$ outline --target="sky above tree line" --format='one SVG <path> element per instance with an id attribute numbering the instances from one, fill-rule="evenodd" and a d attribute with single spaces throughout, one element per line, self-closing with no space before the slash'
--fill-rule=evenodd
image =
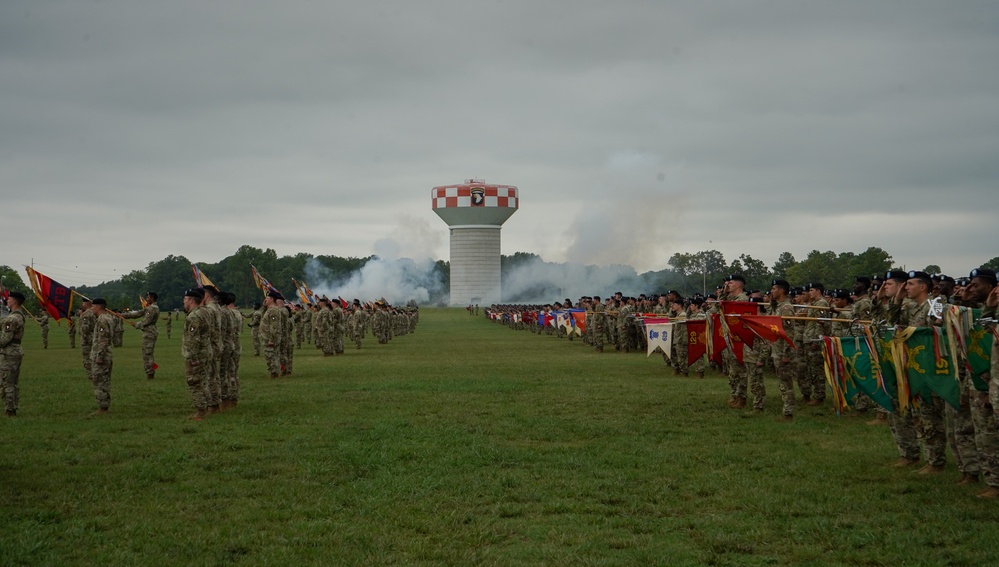
<path id="1" fill-rule="evenodd" d="M 718 249 L 730 260 L 747 253 L 771 266 L 785 250 L 802 259 L 812 250 L 855 251 L 877 245 L 908 269 L 934 264 L 957 276 L 996 256 L 993 213 L 999 203 L 999 72 L 999 3 L 728 1 L 693 3 L 647 1 L 470 3 L 453 1 L 355 3 L 196 1 L 160 3 L 11 0 L 0 4 L 0 167 L 6 235 L 0 265 L 32 264 L 68 285 L 93 285 L 145 267 L 150 259 L 179 254 L 198 262 L 217 262 L 244 243 L 280 253 L 449 259 L 447 226 L 431 211 L 430 190 L 472 177 L 520 187 L 521 207 L 502 228 L 503 254 L 529 250 L 552 262 L 632 266 L 640 272 L 665 269 L 672 254 Z"/>

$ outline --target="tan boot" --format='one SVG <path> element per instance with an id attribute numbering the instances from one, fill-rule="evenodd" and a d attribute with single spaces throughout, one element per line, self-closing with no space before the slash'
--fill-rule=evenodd
<path id="1" fill-rule="evenodd" d="M 989 487 L 989 488 L 977 494 L 977 497 L 981 499 L 994 499 L 999 498 L 999 488 L 995 487 Z"/>
<path id="2" fill-rule="evenodd" d="M 979 475 L 971 473 L 964 473 L 960 479 L 955 483 L 958 485 L 964 485 L 975 484 L 979 482 Z"/>
<path id="3" fill-rule="evenodd" d="M 892 464 L 891 466 L 895 468 L 904 468 L 919 463 L 919 459 L 913 459 L 901 457 Z"/>
<path id="4" fill-rule="evenodd" d="M 208 414 L 207 408 L 200 408 L 196 412 L 188 417 L 188 419 L 193 420 L 203 420 Z"/>
<path id="5" fill-rule="evenodd" d="M 929 464 L 915 472 L 916 474 L 923 475 L 933 475 L 941 473 L 945 471 L 945 466 L 941 465 L 929 465 Z"/>
<path id="6" fill-rule="evenodd" d="M 745 397 L 740 397 L 738 398 L 737 399 L 737 404 L 734 409 L 744 409 L 747 405 L 747 398 Z"/>
<path id="7" fill-rule="evenodd" d="M 867 422 L 866 421 L 866 425 L 873 426 L 888 426 L 888 421 L 887 414 L 879 412 L 874 419 Z"/>
<path id="8" fill-rule="evenodd" d="M 793 415 L 785 415 L 783 416 L 776 421 L 784 423 L 789 423 L 793 422 Z"/>

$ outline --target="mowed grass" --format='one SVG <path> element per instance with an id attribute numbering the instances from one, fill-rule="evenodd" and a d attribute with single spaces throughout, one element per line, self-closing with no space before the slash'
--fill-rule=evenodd
<path id="1" fill-rule="evenodd" d="M 658 355 L 595 353 L 581 343 L 510 330 L 459 309 L 424 308 L 417 332 L 378 346 L 369 335 L 363 349 L 326 359 L 309 346 L 297 351 L 291 379 L 267 379 L 262 358 L 252 356 L 249 331 L 243 334 L 242 395 L 238 408 L 195 423 L 181 371 L 179 323 L 168 340 L 161 325 L 157 379 L 147 382 L 141 369 L 138 333 L 126 327 L 125 347 L 116 350 L 110 415 L 87 418 L 95 403 L 76 350 L 69 350 L 64 328 L 53 326 L 49 350 L 42 350 L 37 326 L 26 337 L 20 416 L 0 421 L 0 565 L 291 565 L 314 564 L 407 565 L 993 565 L 999 563 L 999 504 L 974 498 L 982 486 L 958 487 L 953 464 L 945 475 L 927 478 L 887 466 L 896 458 L 888 429 L 833 415 L 829 409 L 800 408 L 794 424 L 779 424 L 780 400 L 773 376 L 766 377 L 770 396 L 765 416 L 727 408 L 727 380 L 710 372 L 705 380 L 672 377 Z"/>

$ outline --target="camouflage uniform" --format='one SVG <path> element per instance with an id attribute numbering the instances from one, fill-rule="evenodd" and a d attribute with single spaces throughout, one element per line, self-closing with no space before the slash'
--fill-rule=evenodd
<path id="1" fill-rule="evenodd" d="M 280 357 L 282 350 L 283 321 L 280 312 L 283 308 L 276 305 L 272 305 L 263 312 L 260 327 L 260 336 L 266 365 L 271 378 L 277 378 L 281 371 Z"/>
<path id="2" fill-rule="evenodd" d="M 136 324 L 136 328 L 142 331 L 141 351 L 144 370 L 148 378 L 153 378 L 154 376 L 156 365 L 154 361 L 154 352 L 158 334 L 157 323 L 159 319 L 160 310 L 156 303 L 151 303 L 141 310 L 129 312 L 122 316 L 129 319 L 141 317 L 141 321 Z"/>
<path id="3" fill-rule="evenodd" d="M 205 306 L 197 306 L 186 316 L 182 338 L 182 354 L 185 365 L 185 378 L 194 408 L 202 415 L 207 409 L 209 404 L 208 381 L 208 369 L 210 361 L 213 357 L 210 327 L 211 323 Z"/>
<path id="4" fill-rule="evenodd" d="M 167 338 L 170 339 L 172 331 L 172 322 L 173 320 L 169 313 L 165 317 L 164 323 L 165 321 L 165 329 Z"/>
<path id="5" fill-rule="evenodd" d="M 106 311 L 96 318 L 90 354 L 91 358 L 91 379 L 97 404 L 103 410 L 108 410 L 111 400 L 110 390 L 113 361 L 112 351 L 115 320 L 121 320 Z"/>
<path id="6" fill-rule="evenodd" d="M 299 318 L 304 340 L 307 345 L 312 342 L 312 321 L 313 313 L 310 305 L 305 305 L 302 310 Z"/>
<path id="7" fill-rule="evenodd" d="M 819 340 L 822 335 L 831 336 L 831 323 L 823 321 L 806 321 L 802 336 L 804 347 L 805 371 L 806 380 L 811 384 L 812 400 L 818 403 L 824 402 L 826 395 L 826 390 L 822 344 Z M 810 307 L 807 311 L 807 316 L 815 318 L 828 318 L 830 314 L 829 309 L 818 309 L 830 307 L 828 303 L 823 297 L 810 302 Z"/>
<path id="8" fill-rule="evenodd" d="M 116 348 L 122 347 L 123 343 L 124 329 L 124 321 L 119 317 L 112 315 L 114 317 L 112 326 L 113 332 L 112 346 Z"/>
<path id="9" fill-rule="evenodd" d="M 772 357 L 782 399 L 782 414 L 788 417 L 793 416 L 795 405 L 793 348 L 785 340 L 779 339 L 772 343 L 771 347 Z M 773 310 L 773 314 L 780 317 L 794 317 L 794 310 L 790 301 L 786 299 L 778 303 Z"/>
<path id="10" fill-rule="evenodd" d="M 208 382 L 209 406 L 214 409 L 221 405 L 221 366 L 223 354 L 223 310 L 214 299 L 205 305 L 207 318 L 210 324 L 209 330 L 214 354 L 208 366 Z"/>
<path id="11" fill-rule="evenodd" d="M 294 326 L 290 312 L 287 307 L 283 307 L 278 313 L 281 318 L 282 328 L 281 350 L 279 356 L 281 368 L 281 375 L 290 375 L 293 370 L 293 365 L 294 347 L 293 340 Z"/>
<path id="12" fill-rule="evenodd" d="M 67 332 L 69 340 L 70 348 L 75 350 L 77 339 L 77 326 L 79 322 L 79 316 L 73 316 L 69 318 Z"/>
<path id="13" fill-rule="evenodd" d="M 48 345 L 48 336 L 50 328 L 49 325 L 49 316 L 43 310 L 37 319 L 40 329 L 43 346 L 43 349 L 47 349 Z"/>
<path id="14" fill-rule="evenodd" d="M 301 350 L 302 343 L 305 337 L 305 331 L 302 316 L 303 310 L 300 308 L 295 308 L 291 315 L 291 319 L 293 324 L 294 332 L 295 347 Z"/>
<path id="15" fill-rule="evenodd" d="M 920 458 L 920 449 L 914 417 L 911 412 L 904 415 L 899 415 L 899 408 L 897 406 L 889 417 L 889 425 L 895 442 L 901 457 L 914 461 Z M 928 303 L 924 302 L 921 310 L 917 310 L 915 302 L 906 299 L 901 306 L 893 302 L 888 305 L 888 319 L 890 323 L 902 326 L 927 326 Z"/>
<path id="16" fill-rule="evenodd" d="M 81 353 L 83 364 L 87 378 L 92 380 L 92 371 L 91 352 L 92 348 L 94 327 L 96 324 L 96 316 L 91 309 L 85 309 L 79 318 L 79 326 Z"/>
<path id="17" fill-rule="evenodd" d="M 255 310 L 251 313 L 249 325 L 251 332 L 252 344 L 254 351 L 254 356 L 259 356 L 261 352 L 261 347 L 260 326 L 264 308 L 262 307 Z"/>
<path id="18" fill-rule="evenodd" d="M 10 416 L 16 415 L 19 405 L 19 375 L 23 354 L 21 343 L 24 332 L 25 313 L 20 308 L 11 312 L 0 321 L 0 388 L 3 394 L 6 414 Z"/>
<path id="19" fill-rule="evenodd" d="M 233 320 L 231 315 L 232 311 L 225 306 L 219 304 L 220 336 L 221 349 L 219 359 L 219 373 L 217 399 L 214 391 L 212 400 L 218 400 L 220 407 L 223 402 L 233 400 L 230 390 L 229 371 L 234 362 L 234 337 Z"/>
<path id="20" fill-rule="evenodd" d="M 240 387 L 239 368 L 241 356 L 241 335 L 243 328 L 243 316 L 236 308 L 226 309 L 231 319 L 230 333 L 229 337 L 230 341 L 229 349 L 231 356 L 225 369 L 224 381 L 227 385 L 227 391 L 223 398 L 227 402 L 233 403 L 237 402 L 240 396 Z"/>
<path id="21" fill-rule="evenodd" d="M 604 305 L 598 301 L 593 304 L 593 310 L 590 316 L 590 323 L 591 327 L 588 327 L 588 334 L 591 334 L 591 342 L 596 352 L 603 352 L 606 320 L 605 322 Z"/>

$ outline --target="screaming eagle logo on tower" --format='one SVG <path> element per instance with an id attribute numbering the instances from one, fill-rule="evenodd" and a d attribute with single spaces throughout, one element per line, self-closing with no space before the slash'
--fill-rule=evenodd
<path id="1" fill-rule="evenodd" d="M 471 191 L 471 202 L 472 206 L 484 206 L 484 189 L 480 188 L 472 188 Z"/>

